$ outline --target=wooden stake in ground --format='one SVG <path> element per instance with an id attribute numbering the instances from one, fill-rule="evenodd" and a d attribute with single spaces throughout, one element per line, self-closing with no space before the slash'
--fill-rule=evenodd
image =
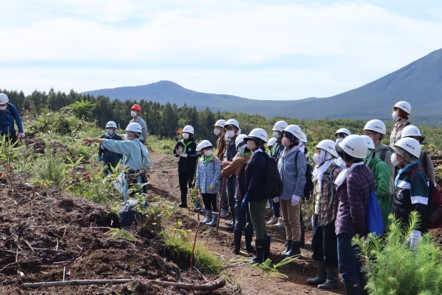
<path id="1" fill-rule="evenodd" d="M 222 217 L 220 217 L 222 197 L 223 196 L 226 184 L 226 177 L 223 177 L 222 183 L 221 190 L 219 194 L 218 203 L 218 216 L 216 228 L 216 233 L 218 234 L 220 219 Z"/>

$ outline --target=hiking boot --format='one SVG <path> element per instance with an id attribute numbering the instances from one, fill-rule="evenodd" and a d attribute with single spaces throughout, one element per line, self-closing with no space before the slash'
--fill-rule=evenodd
<path id="1" fill-rule="evenodd" d="M 328 290 L 337 289 L 339 288 L 337 278 L 337 269 L 338 268 L 334 267 L 327 266 L 326 271 L 327 275 L 325 283 L 319 284 L 318 283 L 318 288 Z"/>
<path id="2" fill-rule="evenodd" d="M 221 212 L 220 217 L 222 218 L 226 218 L 229 214 L 228 210 L 224 209 L 221 209 Z"/>
<path id="3" fill-rule="evenodd" d="M 278 218 L 274 216 L 272 216 L 267 223 L 267 225 L 272 225 L 277 223 L 278 222 Z"/>
<path id="4" fill-rule="evenodd" d="M 246 226 L 245 231 L 245 237 L 246 251 L 249 253 L 254 253 L 255 250 L 253 246 L 252 245 L 253 233 L 253 229 L 252 227 L 248 228 Z"/>
<path id="5" fill-rule="evenodd" d="M 207 223 L 208 226 L 215 227 L 217 226 L 218 218 L 218 214 L 215 214 L 215 212 L 213 212 L 212 217 L 212 221 L 209 223 Z"/>
<path id="6" fill-rule="evenodd" d="M 187 205 L 188 204 L 180 203 L 178 206 L 181 208 L 188 208 Z"/>
<path id="7" fill-rule="evenodd" d="M 321 261 L 315 261 L 315 263 L 317 270 L 317 275 L 316 277 L 307 279 L 307 284 L 317 286 L 320 284 L 323 284 L 326 280 L 326 274 L 327 276 L 325 264 Z"/>
<path id="8" fill-rule="evenodd" d="M 287 253 L 289 253 L 291 249 L 292 245 L 292 241 L 291 240 L 287 240 L 285 244 L 286 248 L 286 249 L 281 252 L 280 254 L 286 256 L 287 256 Z"/>
<path id="9" fill-rule="evenodd" d="M 263 259 L 263 253 L 264 239 L 257 239 L 256 241 L 255 239 L 256 253 L 254 258 L 249 259 L 249 263 L 254 264 L 252 263 L 257 263 L 261 264 L 264 260 Z"/>
<path id="10" fill-rule="evenodd" d="M 235 229 L 234 232 L 234 248 L 233 252 L 235 255 L 239 255 L 240 254 L 241 238 L 242 234 L 242 230 Z"/>
<path id="11" fill-rule="evenodd" d="M 200 223 L 205 224 L 207 224 L 211 222 L 213 217 L 212 214 L 212 210 L 206 210 L 206 216 L 205 220 Z"/>
<path id="12" fill-rule="evenodd" d="M 270 237 L 268 236 L 266 236 L 264 240 L 263 249 L 263 262 L 269 258 L 270 256 Z"/>
<path id="13" fill-rule="evenodd" d="M 353 284 L 347 283 L 344 284 L 346 295 L 361 295 L 362 293 L 362 288 L 360 283 Z"/>
<path id="14" fill-rule="evenodd" d="M 291 247 L 289 251 L 285 253 L 285 255 L 290 257 L 291 256 L 296 256 L 301 254 L 300 247 L 300 243 L 297 241 L 292 241 L 291 243 Z"/>
<path id="15" fill-rule="evenodd" d="M 284 222 L 282 217 L 280 217 L 279 216 L 278 221 L 275 225 L 277 227 L 284 227 Z"/>

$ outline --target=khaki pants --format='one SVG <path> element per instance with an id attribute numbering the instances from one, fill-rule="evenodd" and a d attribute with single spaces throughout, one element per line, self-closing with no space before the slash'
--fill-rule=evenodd
<path id="1" fill-rule="evenodd" d="M 300 213 L 300 203 L 296 206 L 292 206 L 290 200 L 286 201 L 280 199 L 281 206 L 281 210 L 284 221 L 286 232 L 286 240 L 294 241 L 299 243 L 301 236 Z"/>

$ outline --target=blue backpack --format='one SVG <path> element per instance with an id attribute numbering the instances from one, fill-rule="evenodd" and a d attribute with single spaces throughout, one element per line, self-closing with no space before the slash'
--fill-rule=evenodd
<path id="1" fill-rule="evenodd" d="M 378 200 L 376 193 L 373 191 L 369 194 L 368 198 L 367 207 L 366 221 L 366 225 L 368 233 L 372 233 L 376 236 L 379 236 L 383 234 L 385 230 L 385 227 L 384 222 L 382 217 L 382 213 L 379 205 Z"/>

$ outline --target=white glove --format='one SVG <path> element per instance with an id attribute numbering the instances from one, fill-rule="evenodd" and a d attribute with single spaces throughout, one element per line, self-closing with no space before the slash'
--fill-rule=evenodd
<path id="1" fill-rule="evenodd" d="M 294 207 L 300 204 L 300 197 L 293 194 L 291 198 L 291 205 Z"/>
<path id="2" fill-rule="evenodd" d="M 409 240 L 410 244 L 410 249 L 412 250 L 416 250 L 416 247 L 417 249 L 419 243 L 422 236 L 421 232 L 417 230 L 412 230 L 412 231 L 408 240 Z"/>
<path id="3" fill-rule="evenodd" d="M 24 133 L 19 133 L 18 135 L 18 139 L 22 139 L 25 138 L 25 133 L 23 132 Z"/>
<path id="4" fill-rule="evenodd" d="M 182 153 L 181 152 L 180 157 L 187 158 L 188 155 L 184 153 Z"/>
<path id="5" fill-rule="evenodd" d="M 272 199 L 274 203 L 279 203 L 280 200 L 279 197 L 276 197 Z"/>

